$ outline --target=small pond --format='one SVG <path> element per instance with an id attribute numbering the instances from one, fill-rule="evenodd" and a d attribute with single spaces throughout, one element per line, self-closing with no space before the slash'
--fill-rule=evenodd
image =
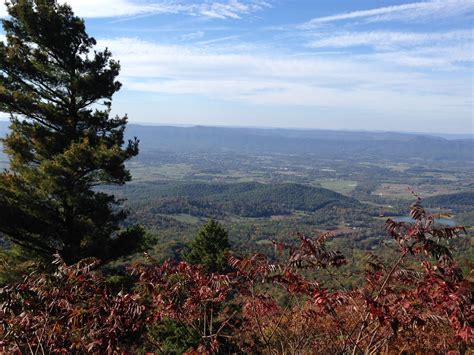
<path id="1" fill-rule="evenodd" d="M 435 219 L 435 223 L 450 226 L 456 226 L 457 224 L 455 220 L 446 218 L 437 218 L 439 219 Z M 396 221 L 411 223 L 415 222 L 414 221 L 411 217 L 403 216 L 399 216 L 401 217 L 394 217 L 393 219 Z"/>

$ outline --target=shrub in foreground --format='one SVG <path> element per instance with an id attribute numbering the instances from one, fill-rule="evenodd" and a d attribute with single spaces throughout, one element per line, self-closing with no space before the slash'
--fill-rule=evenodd
<path id="1" fill-rule="evenodd" d="M 21 282 L 4 288 L 0 296 L 0 338 L 6 350 L 36 353 L 44 353 L 64 351 L 95 352 L 141 351 L 203 353 L 228 353 L 257 351 L 263 353 L 414 353 L 441 352 L 464 353 L 473 346 L 472 283 L 465 279 L 444 242 L 466 231 L 461 227 L 436 227 L 434 216 L 427 214 L 418 200 L 411 208 L 414 224 L 387 220 L 387 232 L 399 251 L 397 259 L 388 264 L 372 254 L 368 255 L 364 284 L 358 289 L 327 289 L 311 276 L 314 268 L 326 269 L 337 280 L 336 269 L 348 261 L 339 252 L 330 250 L 327 245 L 328 233 L 314 237 L 297 234 L 298 241 L 288 245 L 274 243 L 279 262 L 260 254 L 245 257 L 229 254 L 227 260 L 233 271 L 225 274 L 206 272 L 202 266 L 172 260 L 159 264 L 150 259 L 149 264 L 132 266 L 130 271 L 135 277 L 135 286 L 130 293 L 112 293 L 98 272 L 93 270 L 98 260 L 88 259 L 67 267 L 58 256 L 55 262 L 57 271 L 52 276 L 35 270 Z M 286 302 L 278 302 L 276 295 L 284 293 Z"/>

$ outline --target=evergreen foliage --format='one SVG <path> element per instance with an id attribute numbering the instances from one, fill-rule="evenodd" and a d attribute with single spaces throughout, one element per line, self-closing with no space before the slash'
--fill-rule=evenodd
<path id="1" fill-rule="evenodd" d="M 196 237 L 191 244 L 191 251 L 185 255 L 185 260 L 193 264 L 200 264 L 208 272 L 222 272 L 228 269 L 227 259 L 225 254 L 230 247 L 227 232 L 222 225 L 211 218 L 207 224 L 203 226 Z"/>
<path id="2" fill-rule="evenodd" d="M 123 184 L 131 178 L 123 162 L 138 154 L 138 139 L 130 140 L 124 148 L 124 132 L 128 117 L 110 117 L 112 95 L 122 87 L 116 79 L 120 69 L 119 62 L 112 60 L 109 50 L 95 51 L 96 40 L 86 33 L 84 21 L 76 16 L 68 5 L 60 5 L 54 0 L 9 0 L 7 6 L 10 17 L 2 21 L 6 36 L 6 43 L 0 42 L 0 111 L 10 114 L 10 132 L 2 142 L 10 160 L 10 169 L 0 174 L 0 232 L 15 244 L 38 255 L 51 256 L 58 249 L 66 261 L 73 262 L 87 256 L 98 256 L 102 259 L 117 257 L 115 245 L 120 245 L 119 252 L 129 252 L 140 240 L 141 228 L 132 228 L 122 233 L 118 224 L 126 218 L 126 213 L 118 208 L 118 202 L 113 196 L 95 191 L 94 187 L 101 184 Z"/>
<path id="3" fill-rule="evenodd" d="M 198 347 L 201 339 L 199 333 L 190 327 L 186 327 L 173 319 L 166 318 L 150 327 L 148 337 L 153 343 L 160 343 L 160 350 L 165 354 L 184 354 L 189 349 Z M 143 349 L 145 353 L 147 348 Z"/>

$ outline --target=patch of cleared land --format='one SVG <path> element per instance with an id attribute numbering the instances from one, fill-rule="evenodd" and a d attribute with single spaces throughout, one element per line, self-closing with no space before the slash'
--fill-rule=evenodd
<path id="1" fill-rule="evenodd" d="M 169 180 L 179 180 L 184 178 L 188 174 L 192 173 L 193 169 L 191 165 L 187 164 L 174 164 L 152 165 L 132 162 L 127 166 L 130 170 L 134 181 L 138 181 L 142 182 L 146 181 Z"/>
<path id="2" fill-rule="evenodd" d="M 357 182 L 355 181 L 350 180 L 328 179 L 329 180 L 325 180 L 319 181 L 319 186 L 342 194 L 347 195 L 354 190 L 357 186 Z"/>
<path id="3" fill-rule="evenodd" d="M 411 192 L 411 190 L 415 191 L 419 196 L 424 197 L 446 194 L 452 193 L 459 192 L 459 189 L 453 188 L 448 185 L 429 185 L 411 186 L 407 184 L 382 183 L 373 193 L 382 197 L 386 197 L 402 199 L 413 199 L 413 195 Z"/>

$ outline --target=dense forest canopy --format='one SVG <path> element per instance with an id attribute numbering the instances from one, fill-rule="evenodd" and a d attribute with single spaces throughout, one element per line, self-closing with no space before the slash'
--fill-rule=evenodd
<path id="1" fill-rule="evenodd" d="M 307 211 L 311 212 L 323 209 L 360 207 L 360 203 L 356 200 L 327 189 L 296 184 L 265 184 L 253 182 L 249 183 L 222 184 L 198 183 L 181 184 L 165 183 L 160 184 L 150 183 L 130 186 L 126 189 L 121 189 L 128 200 L 127 204 L 138 209 L 153 208 L 156 213 L 172 214 L 171 210 L 175 213 L 187 213 L 191 214 L 223 216 L 227 214 L 233 214 L 244 217 L 268 217 L 274 215 L 281 215 L 290 214 L 293 210 Z M 205 212 L 198 212 L 204 208 Z"/>

